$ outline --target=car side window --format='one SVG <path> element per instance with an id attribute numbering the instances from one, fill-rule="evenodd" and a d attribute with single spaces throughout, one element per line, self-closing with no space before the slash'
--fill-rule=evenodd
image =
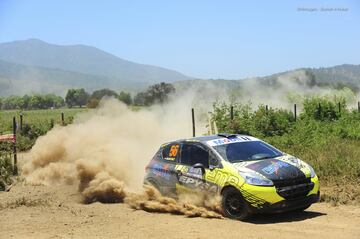
<path id="1" fill-rule="evenodd" d="M 160 148 L 155 154 L 152 159 L 155 160 L 160 161 L 158 160 L 162 160 L 162 148 Z"/>
<path id="2" fill-rule="evenodd" d="M 172 144 L 170 144 L 165 146 L 162 151 L 162 157 L 164 161 L 168 162 L 172 162 L 176 163 L 178 160 L 180 153 L 180 144 L 176 143 Z"/>
<path id="3" fill-rule="evenodd" d="M 209 168 L 209 152 L 203 148 L 197 145 L 193 144 L 183 144 L 181 150 L 181 158 L 180 160 L 181 164 L 191 166 L 197 163 L 199 163 L 203 164 L 205 168 Z"/>
<path id="4" fill-rule="evenodd" d="M 220 166 L 220 163 L 218 159 L 215 155 L 213 155 L 215 154 L 210 152 L 209 158 L 209 162 L 211 166 L 217 167 Z"/>

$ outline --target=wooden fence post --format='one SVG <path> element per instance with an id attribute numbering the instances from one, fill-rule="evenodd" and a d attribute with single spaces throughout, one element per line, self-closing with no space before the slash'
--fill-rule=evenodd
<path id="1" fill-rule="evenodd" d="M 297 120 L 297 106 L 298 105 L 294 104 L 294 117 L 295 123 Z"/>
<path id="2" fill-rule="evenodd" d="M 63 126 L 65 126 L 64 112 L 61 112 L 61 121 Z"/>
<path id="3" fill-rule="evenodd" d="M 20 113 L 20 132 L 22 132 L 23 128 L 23 115 L 24 114 Z"/>
<path id="4" fill-rule="evenodd" d="M 234 109 L 232 105 L 231 104 L 230 113 L 230 117 L 232 121 L 234 118 L 234 110 L 233 112 Z"/>
<path id="5" fill-rule="evenodd" d="M 191 109 L 192 113 L 192 125 L 193 137 L 195 137 L 195 119 L 194 112 L 194 108 Z"/>
<path id="6" fill-rule="evenodd" d="M 18 175 L 17 159 L 17 155 L 16 140 L 16 118 L 14 115 L 13 120 L 13 146 L 14 162 L 13 175 Z"/>

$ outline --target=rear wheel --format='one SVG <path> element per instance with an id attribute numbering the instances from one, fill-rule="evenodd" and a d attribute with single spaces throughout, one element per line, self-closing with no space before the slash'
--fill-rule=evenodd
<path id="1" fill-rule="evenodd" d="M 144 182 L 145 185 L 149 185 L 153 187 L 163 195 L 163 194 L 160 189 L 159 185 L 157 184 L 155 180 L 149 179 Z"/>
<path id="2" fill-rule="evenodd" d="M 236 189 L 232 187 L 227 187 L 229 188 L 225 188 L 222 194 L 222 207 L 224 215 L 232 219 L 240 220 L 244 220 L 248 218 L 251 214 L 249 210 L 249 206 L 248 205 L 243 198 L 241 193 Z"/>

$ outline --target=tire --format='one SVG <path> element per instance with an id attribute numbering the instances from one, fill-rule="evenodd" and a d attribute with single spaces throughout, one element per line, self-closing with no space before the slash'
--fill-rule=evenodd
<path id="1" fill-rule="evenodd" d="M 154 181 L 156 180 L 149 179 L 145 181 L 144 184 L 147 185 L 153 186 L 155 189 L 159 191 L 162 196 L 163 194 L 160 189 L 160 188 L 156 182 Z"/>
<path id="2" fill-rule="evenodd" d="M 249 218 L 251 214 L 249 209 L 249 205 L 247 203 L 243 198 L 242 194 L 236 188 L 232 187 L 227 187 L 229 188 L 225 188 L 222 194 L 222 207 L 224 215 L 229 218 L 239 220 L 244 220 Z"/>

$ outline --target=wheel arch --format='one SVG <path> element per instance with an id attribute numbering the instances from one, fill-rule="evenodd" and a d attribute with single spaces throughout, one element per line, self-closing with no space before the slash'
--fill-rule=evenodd
<path id="1" fill-rule="evenodd" d="M 220 194 L 221 196 L 225 190 L 229 188 L 233 188 L 238 191 L 239 191 L 241 195 L 242 195 L 241 191 L 236 187 L 233 185 L 230 184 L 226 185 L 221 189 Z"/>
<path id="2" fill-rule="evenodd" d="M 143 184 L 152 184 L 154 186 L 159 186 L 159 184 L 157 180 L 153 177 L 146 177 L 143 182 Z"/>

